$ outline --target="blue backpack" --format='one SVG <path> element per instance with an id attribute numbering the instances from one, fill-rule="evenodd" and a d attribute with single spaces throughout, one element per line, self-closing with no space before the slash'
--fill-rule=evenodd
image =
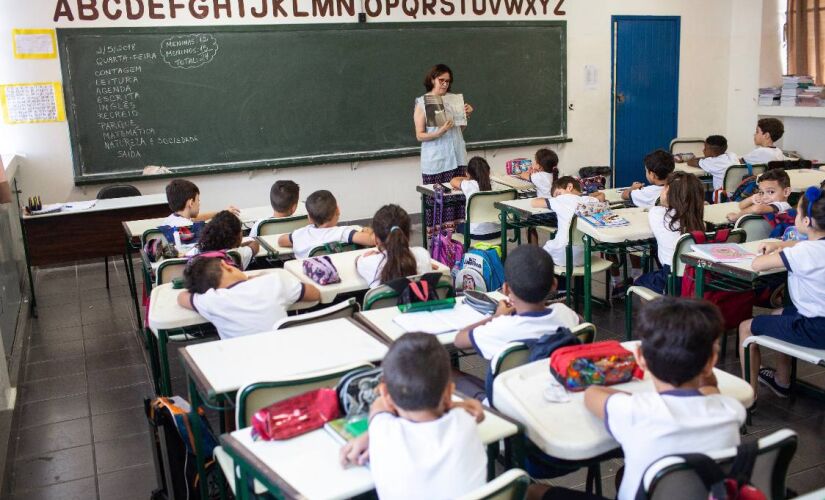
<path id="1" fill-rule="evenodd" d="M 758 189 L 758 181 L 757 183 L 758 176 L 754 175 L 752 165 L 746 164 L 749 173 L 744 177 L 733 193 L 728 196 L 728 201 L 741 201 L 755 194 Z"/>
<path id="2" fill-rule="evenodd" d="M 456 290 L 474 290 L 482 292 L 494 291 L 500 288 L 504 282 L 504 269 L 497 251 L 495 248 L 486 249 L 472 248 L 463 256 L 461 267 L 455 275 L 454 283 Z"/>

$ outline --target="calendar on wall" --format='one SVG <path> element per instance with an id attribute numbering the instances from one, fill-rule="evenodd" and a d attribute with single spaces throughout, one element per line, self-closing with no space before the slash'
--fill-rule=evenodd
<path id="1" fill-rule="evenodd" d="M 10 124 L 43 123 L 65 121 L 65 115 L 61 83 L 55 82 L 12 84 L 0 85 L 0 103 L 3 109 L 3 116 L 5 123 Z"/>

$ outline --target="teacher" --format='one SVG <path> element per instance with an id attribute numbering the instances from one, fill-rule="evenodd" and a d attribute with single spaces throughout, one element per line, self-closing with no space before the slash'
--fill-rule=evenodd
<path id="1" fill-rule="evenodd" d="M 415 103 L 414 118 L 416 139 L 421 142 L 421 167 L 423 184 L 448 183 L 453 177 L 465 175 L 466 163 L 466 148 L 462 132 L 465 127 L 456 127 L 450 119 L 440 127 L 428 126 L 423 96 L 419 96 Z M 453 81 L 453 71 L 445 64 L 437 64 L 426 73 L 423 83 L 428 95 L 443 96 L 449 92 Z M 452 229 L 456 223 L 464 220 L 465 207 L 461 205 L 454 205 L 444 208 L 443 219 L 443 226 Z M 432 207 L 427 207 L 425 218 L 427 222 L 427 236 L 432 235 L 433 225 Z M 472 106 L 465 104 L 465 113 L 469 117 L 473 110 Z"/>

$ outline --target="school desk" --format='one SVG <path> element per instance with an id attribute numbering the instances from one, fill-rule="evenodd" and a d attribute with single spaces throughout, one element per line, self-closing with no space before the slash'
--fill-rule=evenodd
<path id="1" fill-rule="evenodd" d="M 703 220 L 714 228 L 733 226 L 734 223 L 729 221 L 726 215 L 732 212 L 738 213 L 740 211 L 739 206 L 739 202 L 726 202 L 724 203 L 720 203 L 708 205 L 704 205 L 703 214 Z"/>
<path id="2" fill-rule="evenodd" d="M 335 301 L 337 297 L 343 294 L 350 294 L 368 290 L 369 284 L 358 273 L 356 267 L 356 259 L 371 249 L 361 249 L 353 251 L 328 255 L 337 270 L 341 282 L 322 286 L 316 283 L 303 272 L 303 262 L 307 259 L 297 259 L 284 262 L 284 270 L 289 271 L 301 281 L 314 286 L 320 291 L 322 304 L 329 304 Z M 432 264 L 438 266 L 433 272 L 441 272 L 449 275 L 450 269 L 435 260 L 431 260 Z"/>
<path id="3" fill-rule="evenodd" d="M 517 189 L 519 198 L 527 198 L 534 197 L 538 194 L 535 186 L 532 182 L 516 177 L 504 174 L 498 175 L 494 174 L 490 176 L 492 182 L 508 188 Z"/>
<path id="4" fill-rule="evenodd" d="M 553 212 L 545 207 L 533 207 L 532 202 L 536 198 L 518 198 L 520 199 L 498 202 L 494 202 L 494 207 L 500 211 L 499 218 L 501 225 L 501 257 L 502 261 L 506 261 L 507 251 L 507 233 L 509 229 L 514 229 L 515 237 L 514 243 L 521 244 L 521 239 L 520 228 L 545 227 L 555 229 L 556 218 L 552 216 Z"/>
<path id="5" fill-rule="evenodd" d="M 825 182 L 825 172 L 812 169 L 793 169 L 785 171 L 790 176 L 791 184 L 791 188 L 793 192 L 804 192 L 808 187 L 813 186 L 819 187 L 824 180 Z"/>
<path id="6" fill-rule="evenodd" d="M 362 466 L 343 468 L 339 463 L 339 453 L 342 445 L 325 430 L 320 429 L 289 440 L 277 441 L 254 441 L 251 436 L 251 426 L 221 436 L 220 441 L 241 471 L 240 487 L 244 488 L 254 478 L 267 487 L 269 492 L 287 498 L 309 498 L 318 500 L 350 498 L 374 490 L 374 483 L 369 468 Z M 484 445 L 497 445 L 500 440 L 511 438 L 520 432 L 519 426 L 506 417 L 492 410 L 485 409 L 485 418 L 478 426 L 478 433 Z M 488 447 L 488 466 L 491 454 Z"/>
<path id="7" fill-rule="evenodd" d="M 547 360 L 539 360 L 504 372 L 495 378 L 493 390 L 495 405 L 498 410 L 523 425 L 526 437 L 540 450 L 554 459 L 575 462 L 591 460 L 617 449 L 619 445 L 608 432 L 603 421 L 592 415 L 584 406 L 584 392 L 569 392 L 570 401 L 566 403 L 549 402 L 543 397 L 544 390 L 549 386 L 552 376 L 548 369 Z M 753 403 L 754 395 L 750 385 L 740 378 L 718 369 L 713 368 L 722 394 L 735 398 L 747 408 Z M 612 387 L 616 389 L 629 392 L 654 391 L 653 381 L 649 377 L 644 380 L 637 380 Z M 623 346 L 632 350 L 637 342 L 624 342 Z"/>
<path id="8" fill-rule="evenodd" d="M 293 257 L 293 248 L 279 245 L 278 240 L 281 235 L 279 234 L 270 235 L 258 236 L 255 238 L 258 242 L 260 246 L 259 252 L 256 254 L 256 258 L 269 258 L 274 257 L 285 260 Z"/>
<path id="9" fill-rule="evenodd" d="M 708 172 L 697 166 L 697 167 L 690 166 L 686 163 L 675 163 L 675 171 L 690 173 L 696 176 L 702 180 L 708 180 L 713 178 Z"/>

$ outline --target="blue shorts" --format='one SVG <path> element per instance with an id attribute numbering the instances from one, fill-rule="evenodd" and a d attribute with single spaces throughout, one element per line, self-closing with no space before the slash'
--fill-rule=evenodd
<path id="1" fill-rule="evenodd" d="M 819 317 L 809 318 L 801 315 L 793 305 L 786 306 L 780 315 L 762 315 L 754 317 L 751 326 L 751 330 L 754 335 L 764 335 L 788 342 L 803 347 L 819 349 L 825 349 L 825 317 Z"/>
<path id="2" fill-rule="evenodd" d="M 660 269 L 644 274 L 635 280 L 634 285 L 638 286 L 642 286 L 661 294 L 665 294 L 667 287 L 668 277 L 670 273 L 670 265 L 665 265 Z"/>

